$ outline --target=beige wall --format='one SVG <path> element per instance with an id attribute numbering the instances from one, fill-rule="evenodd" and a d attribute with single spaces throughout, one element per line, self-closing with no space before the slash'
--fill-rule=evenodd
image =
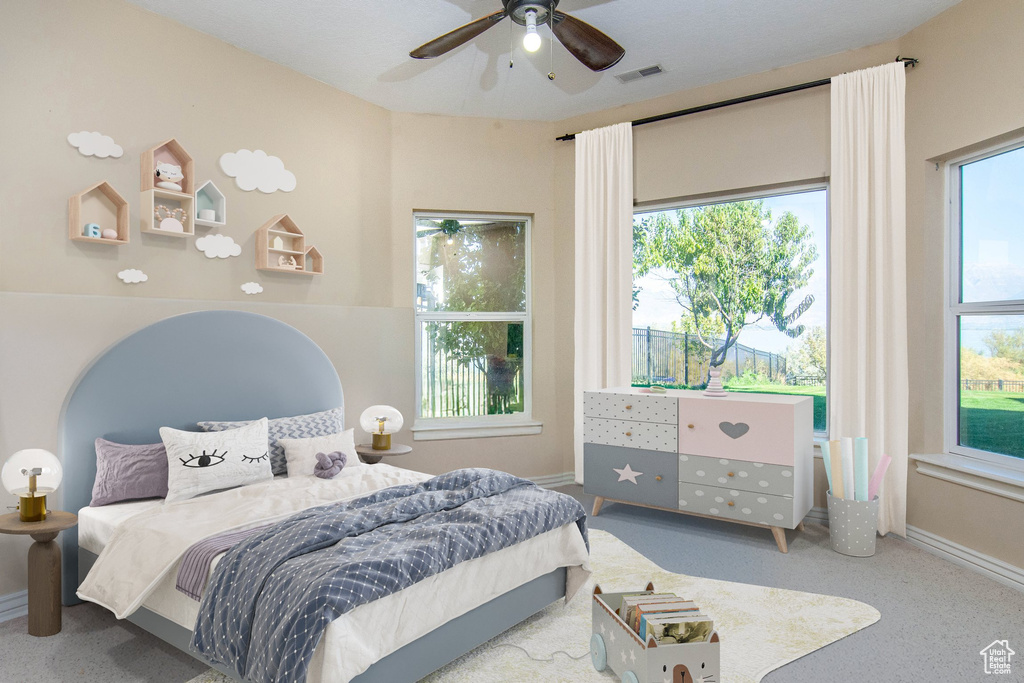
<path id="1" fill-rule="evenodd" d="M 945 268 L 943 247 L 947 223 L 943 212 L 946 175 L 942 163 L 936 171 L 935 162 L 987 144 L 1024 126 L 1024 4 L 1018 0 L 966 0 L 901 38 L 900 50 L 923 61 L 907 78 L 908 297 L 911 398 L 910 434 L 911 452 L 934 453 L 943 451 L 943 339 Z M 1023 568 L 1024 544 L 1010 539 L 999 530 L 1024 527 L 1024 503 L 918 474 L 912 464 L 908 482 L 908 523 Z"/>
<path id="2" fill-rule="evenodd" d="M 900 54 L 919 58 L 922 64 L 907 73 L 908 271 L 910 374 L 910 450 L 917 453 L 941 453 L 943 420 L 942 406 L 944 249 L 944 173 L 935 171 L 935 161 L 1018 130 L 1024 125 L 1024 4 L 1017 0 L 966 0 L 896 41 L 557 123 L 557 134 L 573 132 L 818 79 L 888 61 Z M 638 205 L 828 177 L 829 173 L 829 88 L 825 87 L 635 128 L 635 195 Z M 1024 525 L 1024 504 L 984 492 L 919 475 L 910 464 L 907 523 L 1024 568 L 1024 544 L 1007 542 L 1003 529 Z M 557 214 L 561 224 L 572 225 L 573 144 L 562 143 L 556 152 Z M 824 506 L 823 468 L 817 464 L 815 505 Z M 572 237 L 563 240 L 563 253 L 572 253 Z"/>
<path id="3" fill-rule="evenodd" d="M 898 41 L 552 124 L 392 113 L 117 0 L 29 0 L 0 6 L 0 99 L 0 139 L 7 163 L 0 165 L 0 355 L 0 455 L 28 446 L 55 447 L 57 410 L 71 380 L 90 358 L 125 333 L 176 312 L 222 306 L 265 312 L 300 327 L 328 351 L 344 381 L 350 422 L 368 402 L 385 401 L 413 414 L 413 361 L 411 212 L 416 209 L 528 213 L 533 216 L 534 416 L 545 424 L 542 435 L 512 439 L 416 442 L 415 466 L 431 472 L 468 465 L 501 467 L 517 474 L 538 477 L 572 470 L 573 246 L 573 144 L 553 141 L 557 135 L 823 77 L 880 63 L 902 53 L 922 58 L 922 65 L 908 75 L 908 246 L 911 295 L 911 448 L 921 452 L 941 449 L 940 386 L 942 305 L 941 186 L 930 160 L 1021 127 L 1024 6 L 1017 0 L 967 0 Z M 650 202 L 823 178 L 829 171 L 827 87 L 635 129 L 637 201 Z M 212 178 L 228 196 L 229 234 L 244 246 L 241 258 L 208 262 L 189 241 L 139 234 L 138 154 L 169 135 L 177 137 L 195 157 L 198 179 Z M 986 530 L 1022 522 L 1024 505 L 911 473 L 909 523 L 1024 567 L 1024 551 Z M 66 197 L 100 179 L 109 179 L 132 204 L 132 244 L 117 248 L 71 243 L 66 238 Z M 314 280 L 255 272 L 252 233 L 268 216 L 288 211 L 325 255 L 327 274 Z M 299 179 L 294 193 L 243 193 L 215 166 L 220 153 L 256 147 L 280 156 Z M 121 160 L 81 157 L 65 140 L 67 133 L 85 129 L 112 135 L 126 150 Z M 22 543 L 0 536 L 0 595 L 24 587 Z M 151 277 L 145 285 L 126 287 L 114 275 L 125 267 L 142 267 Z M 179 47 L 175 59 L 153 61 L 152 36 Z M 243 296 L 237 287 L 248 279 L 262 282 L 267 291 L 258 299 Z"/>
<path id="4" fill-rule="evenodd" d="M 238 308 L 266 313 L 297 326 L 323 347 L 338 368 L 345 390 L 349 425 L 365 406 L 378 402 L 396 405 L 409 419 L 414 414 L 411 211 L 421 209 L 527 213 L 533 216 L 534 339 L 533 415 L 545 425 L 541 435 L 506 439 L 412 442 L 408 429 L 398 438 L 415 446 L 415 455 L 401 464 L 434 473 L 464 466 L 495 466 L 525 477 L 563 473 L 562 452 L 571 446 L 571 416 L 558 409 L 571 402 L 571 372 L 563 370 L 555 279 L 560 271 L 553 206 L 551 124 L 393 114 L 260 58 L 117 0 L 31 0 L 0 5 L 0 101 L 0 140 L 6 162 L 0 166 L 0 444 L 0 458 L 27 446 L 55 449 L 59 407 L 73 379 L 89 360 L 127 333 L 171 314 L 208 308 Z M 139 234 L 139 153 L 172 135 L 195 157 L 197 179 L 212 178 L 228 198 L 228 234 L 244 246 L 241 257 L 207 261 L 190 240 Z M 131 203 L 132 243 L 121 247 L 72 243 L 67 238 L 67 197 L 92 183 L 107 178 Z M 271 215 L 287 211 L 325 255 L 326 274 L 316 279 L 255 272 L 253 232 Z M 259 147 L 282 158 L 298 180 L 294 193 L 243 193 L 216 166 L 221 153 Z M 24 541 L 0 535 L 0 595 L 24 588 Z M 98 129 L 125 147 L 122 159 L 84 158 L 65 141 L 68 132 Z M 128 287 L 115 278 L 118 270 L 138 266 L 151 278 L 145 284 Z M 153 36 L 178 49 L 175 59 L 153 62 Z M 265 293 L 247 298 L 238 287 L 251 279 L 263 283 Z M 14 503 L 5 493 L 0 506 Z"/>

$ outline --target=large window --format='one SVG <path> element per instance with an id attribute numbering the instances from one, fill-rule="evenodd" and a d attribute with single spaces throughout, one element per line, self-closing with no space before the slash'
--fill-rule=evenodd
<path id="1" fill-rule="evenodd" d="M 815 432 L 825 432 L 827 427 L 826 392 L 828 365 L 827 322 L 827 189 L 824 184 L 791 189 L 783 194 L 734 196 L 675 205 L 668 208 L 637 213 L 634 218 L 634 296 L 632 369 L 634 386 L 662 385 L 673 388 L 700 389 L 707 384 L 709 367 L 719 367 L 727 390 L 813 396 Z"/>
<path id="2" fill-rule="evenodd" d="M 1018 141 L 1015 146 L 1003 147 L 950 164 L 951 229 L 949 310 L 947 325 L 947 352 L 950 358 L 947 375 L 947 449 L 952 453 L 1024 467 L 1024 143 Z"/>
<path id="3" fill-rule="evenodd" d="M 414 217 L 415 239 L 417 354 L 417 438 L 430 438 L 454 427 L 475 428 L 525 422 L 530 417 L 530 342 L 531 336 L 529 246 L 530 218 L 519 216 L 482 216 L 416 213 Z"/>

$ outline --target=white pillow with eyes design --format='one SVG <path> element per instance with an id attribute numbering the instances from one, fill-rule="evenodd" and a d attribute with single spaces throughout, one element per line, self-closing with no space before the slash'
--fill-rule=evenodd
<path id="1" fill-rule="evenodd" d="M 364 465 L 359 459 L 355 450 L 354 435 L 354 427 L 340 433 L 316 437 L 291 439 L 287 438 L 279 438 L 278 443 L 284 448 L 287 467 L 288 478 L 300 476 L 314 476 L 314 470 L 317 463 L 316 454 L 321 453 L 341 452 L 348 456 L 344 470 L 348 470 Z"/>
<path id="2" fill-rule="evenodd" d="M 168 456 L 168 490 L 165 503 L 192 498 L 203 493 L 271 480 L 273 476 L 268 451 L 268 420 L 264 418 L 242 427 L 218 432 L 192 432 L 163 427 L 159 431 Z"/>

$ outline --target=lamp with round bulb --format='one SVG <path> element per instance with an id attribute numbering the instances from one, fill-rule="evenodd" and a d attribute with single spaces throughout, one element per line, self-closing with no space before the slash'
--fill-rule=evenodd
<path id="1" fill-rule="evenodd" d="M 399 431 L 403 425 L 403 417 L 397 409 L 384 405 L 376 405 L 368 408 L 361 414 L 360 421 L 361 428 L 372 435 L 372 450 L 391 450 L 391 435 Z"/>
<path id="2" fill-rule="evenodd" d="M 62 481 L 62 465 L 55 455 L 43 449 L 26 449 L 17 452 L 7 461 L 0 472 L 0 479 L 8 492 L 19 497 L 19 517 L 22 522 L 38 522 L 46 519 L 46 494 L 55 491 Z"/>
<path id="3" fill-rule="evenodd" d="M 537 12 L 531 9 L 526 12 L 526 34 L 523 40 L 523 46 L 525 50 L 532 53 L 538 51 L 542 44 L 542 40 L 537 30 Z"/>

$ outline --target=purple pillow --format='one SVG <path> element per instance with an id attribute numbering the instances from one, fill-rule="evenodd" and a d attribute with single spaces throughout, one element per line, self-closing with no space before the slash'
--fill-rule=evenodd
<path id="1" fill-rule="evenodd" d="M 152 498 L 165 498 L 168 492 L 168 460 L 163 443 L 140 445 L 124 445 L 98 438 L 95 442 L 97 469 L 90 506 L 97 507 L 124 501 Z"/>

